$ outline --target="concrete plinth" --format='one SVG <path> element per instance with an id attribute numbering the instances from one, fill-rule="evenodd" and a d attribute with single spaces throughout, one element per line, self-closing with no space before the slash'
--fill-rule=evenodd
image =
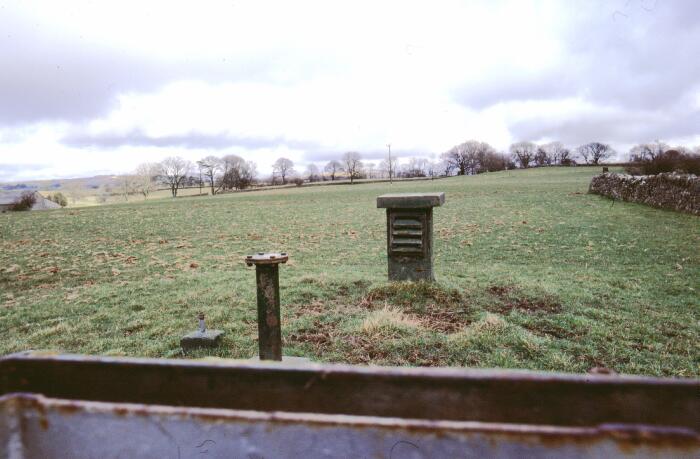
<path id="1" fill-rule="evenodd" d="M 181 339 L 181 346 L 184 351 L 192 350 L 202 348 L 214 348 L 220 346 L 221 338 L 224 334 L 224 331 L 220 330 L 207 330 L 203 332 L 197 331 L 188 334 Z"/>
<path id="2" fill-rule="evenodd" d="M 442 205 L 445 201 L 445 193 L 411 193 L 382 195 L 377 198 L 377 208 L 387 208 L 387 243 L 388 265 L 388 279 L 394 281 L 403 281 L 434 280 L 433 265 L 433 207 Z"/>

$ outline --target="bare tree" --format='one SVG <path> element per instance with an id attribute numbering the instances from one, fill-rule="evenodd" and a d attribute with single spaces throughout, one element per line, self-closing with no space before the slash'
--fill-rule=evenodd
<path id="1" fill-rule="evenodd" d="M 283 185 L 286 184 L 286 178 L 294 173 L 294 163 L 290 160 L 284 157 L 277 159 L 273 166 L 273 182 L 276 175 L 280 177 Z"/>
<path id="2" fill-rule="evenodd" d="M 156 184 L 160 171 L 160 165 L 156 163 L 143 163 L 136 167 L 134 174 L 135 180 L 135 187 L 137 192 L 143 195 L 144 199 L 147 199 L 150 193 L 155 190 Z"/>
<path id="3" fill-rule="evenodd" d="M 634 146 L 629 153 L 631 163 L 632 162 L 652 161 L 670 149 L 669 145 L 656 139 L 656 142 L 645 143 Z"/>
<path id="4" fill-rule="evenodd" d="M 538 149 L 538 156 L 540 155 L 540 151 L 544 151 L 547 157 L 547 164 L 555 164 L 568 165 L 572 162 L 570 149 L 565 147 L 559 140 L 541 145 Z M 536 159 L 539 165 L 541 160 Z"/>
<path id="5" fill-rule="evenodd" d="M 315 164 L 311 163 L 307 166 L 306 172 L 305 176 L 306 175 L 309 182 L 315 182 L 320 180 L 320 175 L 318 167 Z"/>
<path id="6" fill-rule="evenodd" d="M 216 192 L 229 190 L 235 188 L 233 183 L 235 180 L 234 176 L 237 174 L 232 171 L 245 161 L 241 156 L 230 154 L 219 159 L 219 170 L 215 180 L 216 188 Z"/>
<path id="7" fill-rule="evenodd" d="M 614 154 L 614 150 L 609 145 L 596 142 L 592 142 L 578 147 L 577 152 L 588 164 L 597 165 L 602 161 L 610 157 Z"/>
<path id="8" fill-rule="evenodd" d="M 423 158 L 410 157 L 406 165 L 404 165 L 402 173 L 403 176 L 408 178 L 419 177 L 424 177 L 427 175 L 428 161 Z"/>
<path id="9" fill-rule="evenodd" d="M 343 170 L 342 162 L 335 160 L 331 160 L 325 165 L 324 170 L 330 177 L 333 182 L 336 178 L 337 174 Z"/>
<path id="10" fill-rule="evenodd" d="M 439 173 L 445 176 L 449 176 L 453 175 L 455 168 L 451 162 L 447 160 L 444 153 L 440 155 L 440 159 L 437 163 L 437 168 L 438 166 Z"/>
<path id="11" fill-rule="evenodd" d="M 385 159 L 380 162 L 379 166 L 379 170 L 388 178 L 393 179 L 400 167 L 399 162 L 399 158 L 395 156 L 390 157 L 388 155 Z"/>
<path id="12" fill-rule="evenodd" d="M 361 174 L 363 165 L 362 163 L 360 154 L 356 152 L 348 152 L 343 155 L 342 159 L 344 166 L 344 170 L 348 175 L 352 184 L 356 178 L 359 178 Z"/>
<path id="13" fill-rule="evenodd" d="M 222 159 L 211 155 L 197 161 L 197 162 L 204 180 L 206 181 L 211 190 L 211 194 L 215 196 L 216 190 L 215 185 L 218 175 L 222 169 Z"/>
<path id="14" fill-rule="evenodd" d="M 514 168 L 514 164 L 507 155 L 493 150 L 486 152 L 479 156 L 479 164 L 477 173 L 499 171 Z"/>
<path id="15" fill-rule="evenodd" d="M 432 179 L 439 175 L 439 163 L 437 162 L 434 159 L 427 161 L 426 174 Z"/>
<path id="16" fill-rule="evenodd" d="M 534 158 L 534 163 L 538 166 L 542 167 L 543 166 L 549 166 L 554 162 L 548 151 L 542 146 L 538 146 Z"/>
<path id="17" fill-rule="evenodd" d="M 257 168 L 256 164 L 250 161 L 245 161 L 242 157 L 231 154 L 223 157 L 220 161 L 220 175 L 218 179 L 218 188 L 223 190 L 238 189 L 238 190 L 248 188 L 254 181 L 257 174 Z"/>
<path id="18" fill-rule="evenodd" d="M 494 152 L 494 149 L 487 143 L 474 140 L 469 140 L 452 148 L 448 151 L 442 154 L 442 159 L 449 164 L 450 168 L 457 170 L 458 175 L 462 175 L 475 174 L 479 172 L 480 158 L 489 153 Z"/>
<path id="19" fill-rule="evenodd" d="M 180 157 L 169 157 L 160 162 L 160 177 L 164 184 L 170 187 L 173 198 L 177 196 L 178 189 L 182 187 L 192 167 L 190 162 Z"/>
<path id="20" fill-rule="evenodd" d="M 118 186 L 121 193 L 125 201 L 129 201 L 128 200 L 129 195 L 136 193 L 139 189 L 139 180 L 136 175 L 130 174 L 126 174 L 119 176 Z"/>
<path id="21" fill-rule="evenodd" d="M 514 160 L 523 168 L 527 168 L 531 165 L 534 160 L 536 152 L 536 145 L 531 142 L 519 142 L 513 143 L 510 147 L 510 152 Z"/>

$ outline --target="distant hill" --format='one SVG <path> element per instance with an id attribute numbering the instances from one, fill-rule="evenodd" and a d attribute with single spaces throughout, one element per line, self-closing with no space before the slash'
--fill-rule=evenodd
<path id="1" fill-rule="evenodd" d="M 0 190 L 5 191 L 30 190 L 59 190 L 67 188 L 73 188 L 90 190 L 91 189 L 98 189 L 101 187 L 115 187 L 118 182 L 117 176 L 109 175 L 101 175 L 90 177 L 63 179 L 41 180 L 31 180 L 0 183 Z"/>

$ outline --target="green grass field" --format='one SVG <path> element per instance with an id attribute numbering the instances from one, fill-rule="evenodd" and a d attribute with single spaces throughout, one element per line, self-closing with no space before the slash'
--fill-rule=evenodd
<path id="1" fill-rule="evenodd" d="M 180 357 L 179 337 L 196 327 L 195 312 L 205 311 L 210 327 L 227 331 L 220 350 L 195 354 L 247 359 L 257 353 L 254 271 L 242 262 L 247 253 L 276 250 L 289 252 L 292 260 L 281 268 L 283 335 L 286 355 L 307 356 L 317 361 L 365 364 L 523 368 L 582 373 L 597 365 L 625 373 L 686 376 L 700 376 L 700 218 L 607 199 L 586 194 L 589 181 L 598 169 L 580 167 L 525 170 L 411 183 L 299 188 L 207 197 L 150 200 L 138 203 L 0 215 L 0 354 L 29 349 L 112 355 Z M 375 197 L 385 192 L 445 191 L 447 204 L 435 210 L 436 284 L 390 284 L 386 282 L 385 214 L 375 206 Z"/>
<path id="2" fill-rule="evenodd" d="M 104 205 L 107 204 L 136 203 L 142 202 L 146 200 L 141 194 L 137 193 L 130 194 L 127 201 L 122 194 L 114 194 L 104 195 L 95 194 L 95 190 L 92 190 L 83 188 L 79 191 L 66 191 L 68 198 L 68 207 L 75 208 Z M 160 189 L 154 191 L 149 195 L 148 200 L 167 198 L 171 198 L 171 191 L 168 189 Z M 178 196 L 182 197 L 189 196 L 195 196 L 200 194 L 200 187 L 184 188 L 179 190 Z M 43 196 L 49 196 L 56 191 L 50 189 L 48 190 L 39 190 Z M 210 190 L 203 186 L 201 193 L 206 194 Z"/>

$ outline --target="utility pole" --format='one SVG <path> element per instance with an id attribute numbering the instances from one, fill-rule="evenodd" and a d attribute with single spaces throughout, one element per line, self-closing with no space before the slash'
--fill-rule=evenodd
<path id="1" fill-rule="evenodd" d="M 393 165 L 391 157 L 391 143 L 387 144 L 388 150 L 389 173 L 390 179 L 390 185 L 394 184 L 393 183 Z"/>

